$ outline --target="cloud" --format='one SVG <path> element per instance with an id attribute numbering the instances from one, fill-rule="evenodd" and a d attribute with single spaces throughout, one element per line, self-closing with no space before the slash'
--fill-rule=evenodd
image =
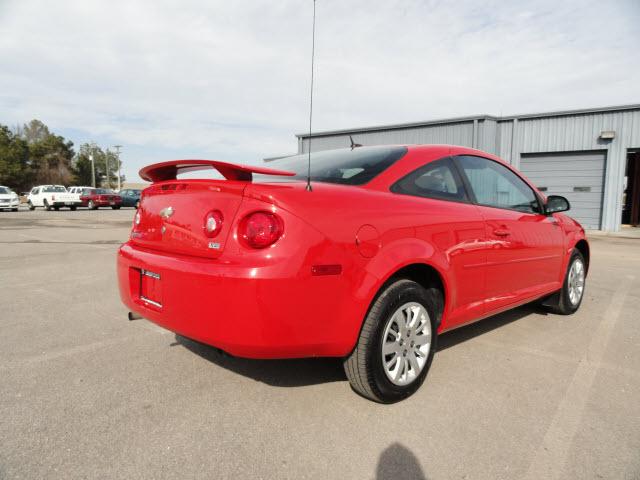
<path id="1" fill-rule="evenodd" d="M 127 177 L 131 178 L 144 163 L 178 157 L 207 157 L 255 163 L 268 156 L 296 152 L 295 133 L 307 130 L 312 1 L 182 1 L 113 1 L 109 2 L 6 0 L 0 4 L 0 122 L 11 125 L 40 117 L 54 130 L 79 142 L 95 140 L 104 145 L 122 144 Z M 485 113 L 518 113 L 638 102 L 640 5 L 634 0 L 614 2 L 584 1 L 477 2 L 317 0 L 317 49 L 314 130 L 323 130 Z"/>

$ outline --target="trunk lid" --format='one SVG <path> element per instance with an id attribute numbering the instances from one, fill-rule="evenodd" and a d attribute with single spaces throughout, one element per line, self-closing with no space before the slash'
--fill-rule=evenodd
<path id="1" fill-rule="evenodd" d="M 217 258 L 222 254 L 236 214 L 243 197 L 243 192 L 248 183 L 242 182 L 193 179 L 195 180 L 174 180 L 154 184 L 143 191 L 139 211 L 141 221 L 138 225 L 134 224 L 130 242 L 141 246 L 162 251 L 209 258 Z M 213 210 L 219 210 L 223 215 L 222 229 L 213 239 L 207 236 L 205 229 L 205 216 Z"/>

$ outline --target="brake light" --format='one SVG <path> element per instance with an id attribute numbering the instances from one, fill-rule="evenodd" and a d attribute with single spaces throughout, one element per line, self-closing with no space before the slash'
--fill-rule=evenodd
<path id="1" fill-rule="evenodd" d="M 53 200 L 51 201 L 55 201 L 55 195 L 52 195 L 51 199 Z"/>
<path id="2" fill-rule="evenodd" d="M 262 211 L 258 211 L 250 214 L 243 219 L 239 227 L 239 234 L 243 241 L 249 246 L 256 249 L 266 248 L 276 242 L 282 235 L 284 231 L 284 225 L 280 217 L 270 212 Z"/>
<path id="3" fill-rule="evenodd" d="M 205 216 L 204 223 L 204 227 L 205 233 L 208 237 L 212 238 L 218 235 L 222 228 L 223 222 L 223 217 L 222 213 L 218 210 L 212 210 Z"/>

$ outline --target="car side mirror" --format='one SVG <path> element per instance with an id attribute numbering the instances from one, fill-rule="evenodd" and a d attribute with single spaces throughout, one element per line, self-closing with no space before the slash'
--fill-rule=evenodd
<path id="1" fill-rule="evenodd" d="M 549 214 L 566 211 L 570 210 L 570 204 L 568 200 L 564 197 L 556 195 L 550 195 L 547 199 L 545 206 L 545 213 Z"/>

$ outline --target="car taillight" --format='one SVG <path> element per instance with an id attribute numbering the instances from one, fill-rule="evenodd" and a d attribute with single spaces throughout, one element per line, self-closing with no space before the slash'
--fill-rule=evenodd
<path id="1" fill-rule="evenodd" d="M 51 201 L 55 201 L 55 195 L 52 195 L 51 199 L 53 200 Z"/>
<path id="2" fill-rule="evenodd" d="M 222 213 L 218 210 L 212 210 L 205 216 L 204 223 L 204 227 L 205 233 L 208 237 L 213 238 L 218 235 L 222 228 L 223 222 L 223 217 Z"/>
<path id="3" fill-rule="evenodd" d="M 265 248 L 276 242 L 282 235 L 284 231 L 284 225 L 280 217 L 270 212 L 262 211 L 258 211 L 250 214 L 241 221 L 239 228 L 239 235 L 249 247 L 258 249 Z"/>
<path id="4" fill-rule="evenodd" d="M 139 210 L 138 210 L 135 215 L 134 218 L 134 225 L 136 226 L 140 224 L 141 219 L 141 215 Z"/>

